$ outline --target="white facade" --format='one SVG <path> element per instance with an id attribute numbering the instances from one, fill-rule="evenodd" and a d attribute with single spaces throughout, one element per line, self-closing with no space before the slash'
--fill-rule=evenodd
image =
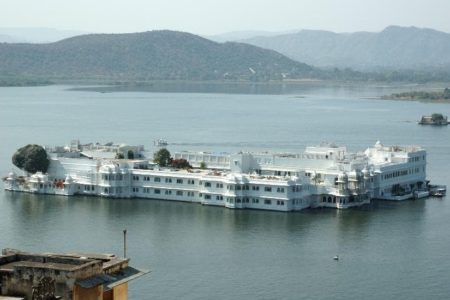
<path id="1" fill-rule="evenodd" d="M 69 195 L 82 194 L 108 197 L 141 198 L 194 202 L 231 208 L 247 208 L 286 211 L 299 210 L 310 207 L 322 207 L 345 208 L 366 204 L 373 198 L 393 200 L 401 200 L 413 197 L 414 193 L 426 187 L 426 151 L 417 146 L 400 147 L 385 147 L 378 142 L 363 153 L 350 153 L 346 148 L 333 145 L 324 145 L 316 147 L 307 147 L 304 153 L 298 154 L 283 153 L 279 154 L 257 153 L 220 154 L 184 152 L 174 153 L 174 159 L 187 159 L 195 169 L 185 170 L 159 167 L 144 157 L 144 150 L 142 146 L 134 147 L 123 145 L 81 145 L 72 143 L 71 147 L 57 147 L 48 151 L 51 162 L 47 174 L 38 173 L 30 176 L 18 176 L 12 173 L 5 178 L 5 190 L 39 193 Z M 131 151 L 136 159 L 118 159 L 116 153 L 120 153 L 124 156 Z M 203 161 L 207 165 L 206 170 L 198 168 Z"/>

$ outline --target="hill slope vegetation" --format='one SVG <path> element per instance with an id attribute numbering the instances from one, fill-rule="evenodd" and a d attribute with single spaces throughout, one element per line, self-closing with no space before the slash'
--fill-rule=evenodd
<path id="1" fill-rule="evenodd" d="M 48 44 L 0 44 L 0 76 L 7 76 L 55 79 L 76 79 L 89 80 L 93 79 L 122 80 L 221 80 L 225 79 L 244 80 L 265 80 L 287 78 L 301 78 L 310 77 L 313 68 L 305 64 L 294 61 L 274 51 L 259 48 L 255 46 L 239 43 L 229 42 L 221 44 L 188 33 L 169 31 L 152 31 L 143 33 L 121 34 L 95 34 L 79 36 Z"/>

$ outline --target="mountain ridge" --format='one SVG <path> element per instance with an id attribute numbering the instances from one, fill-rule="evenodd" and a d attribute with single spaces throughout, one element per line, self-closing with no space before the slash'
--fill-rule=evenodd
<path id="1" fill-rule="evenodd" d="M 262 49 L 255 46 L 236 42 L 218 43 L 209 40 L 189 33 L 165 30 L 138 33 L 118 34 L 91 34 L 72 37 L 54 43 L 40 44 L 0 44 L 0 65 L 1 75 L 28 76 L 51 78 L 73 78 L 107 79 L 154 80 L 162 79 L 177 80 L 204 80 L 219 79 L 268 80 L 272 79 L 308 77 L 313 68 L 305 64 L 294 61 L 272 50 Z"/>
<path id="2" fill-rule="evenodd" d="M 410 69 L 444 69 L 450 67 L 450 34 L 432 29 L 413 27 L 404 27 L 392 25 L 379 32 L 369 32 L 339 33 L 321 30 L 302 30 L 296 33 L 267 37 L 256 37 L 239 41 L 279 52 L 293 59 L 319 67 L 332 68 L 350 68 L 360 71 L 374 71 Z"/>

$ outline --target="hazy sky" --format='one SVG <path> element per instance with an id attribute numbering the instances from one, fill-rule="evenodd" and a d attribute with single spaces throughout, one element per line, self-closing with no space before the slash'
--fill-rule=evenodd
<path id="1" fill-rule="evenodd" d="M 450 32 L 450 0 L 38 0 L 0 0 L 0 27 L 47 27 L 59 29 L 68 29 L 95 32 L 133 32 L 160 29 L 180 30 L 200 34 L 214 34 L 232 31 L 247 30 L 282 31 L 296 29 L 321 29 L 339 32 L 368 31 L 379 31 L 389 25 L 427 27 Z"/>

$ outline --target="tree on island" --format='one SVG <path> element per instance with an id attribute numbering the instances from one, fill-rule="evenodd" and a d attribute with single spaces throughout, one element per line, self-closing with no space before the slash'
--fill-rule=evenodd
<path id="1" fill-rule="evenodd" d="M 33 144 L 29 144 L 19 149 L 13 154 L 12 161 L 15 166 L 29 173 L 33 174 L 38 172 L 46 173 L 51 160 L 48 159 L 47 153 L 43 147 L 39 145 Z"/>
<path id="2" fill-rule="evenodd" d="M 191 169 L 192 167 L 186 159 L 181 158 L 179 159 L 173 159 L 171 162 L 171 166 L 175 168 L 184 169 Z"/>
<path id="3" fill-rule="evenodd" d="M 171 162 L 172 161 L 170 152 L 165 148 L 163 148 L 154 153 L 153 160 L 156 163 L 160 166 L 163 167 L 168 166 Z"/>
<path id="4" fill-rule="evenodd" d="M 438 113 L 434 113 L 431 115 L 431 119 L 435 122 L 444 120 L 444 116 L 442 114 Z"/>

